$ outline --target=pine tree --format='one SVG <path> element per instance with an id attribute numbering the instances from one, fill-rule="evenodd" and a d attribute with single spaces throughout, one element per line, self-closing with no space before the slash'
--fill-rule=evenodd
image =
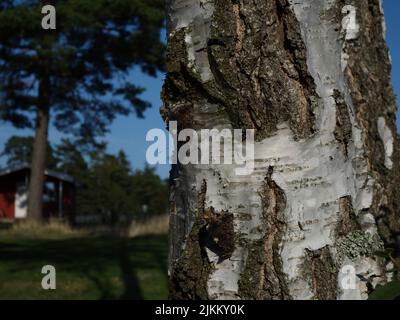
<path id="1" fill-rule="evenodd" d="M 94 137 L 104 134 L 109 124 L 118 114 L 127 115 L 133 112 L 140 117 L 150 104 L 139 98 L 144 89 L 126 80 L 127 75 L 136 66 L 149 75 L 156 75 L 157 70 L 162 70 L 163 62 L 163 45 L 160 39 L 160 31 L 163 26 L 163 0 L 104 0 L 38 1 L 31 0 L 13 1 L 2 1 L 0 8 L 0 119 L 11 122 L 16 128 L 33 128 L 35 132 L 28 202 L 28 217 L 37 220 L 41 220 L 43 184 L 47 147 L 49 121 L 60 131 L 79 135 L 87 142 L 93 141 Z M 41 26 L 42 17 L 41 6 L 50 3 L 56 7 L 56 30 L 44 30 Z"/>

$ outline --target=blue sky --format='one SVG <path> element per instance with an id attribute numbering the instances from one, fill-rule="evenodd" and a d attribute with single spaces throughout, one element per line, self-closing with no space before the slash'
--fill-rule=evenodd
<path id="1" fill-rule="evenodd" d="M 399 107 L 400 95 L 400 32 L 400 1 L 396 0 L 384 0 L 384 6 L 387 28 L 387 42 L 391 53 L 392 61 L 392 82 L 398 98 L 397 103 Z M 398 112 L 397 127 L 400 132 L 400 117 Z"/>
<path id="2" fill-rule="evenodd" d="M 160 93 L 163 81 L 163 75 L 159 74 L 157 78 L 152 78 L 137 72 L 131 77 L 134 83 L 139 84 L 148 90 L 141 96 L 152 104 L 152 108 L 145 113 L 145 119 L 139 119 L 132 115 L 128 117 L 118 117 L 113 123 L 110 128 L 110 132 L 106 135 L 105 139 L 109 144 L 109 152 L 115 153 L 122 149 L 125 151 L 132 164 L 133 169 L 138 169 L 143 168 L 146 162 L 145 156 L 146 150 L 150 143 L 145 140 L 146 134 L 149 129 L 156 128 L 164 128 L 164 124 L 159 114 L 159 109 L 161 105 Z M 387 28 L 387 41 L 391 53 L 393 65 L 392 76 L 393 84 L 398 97 L 400 97 L 400 12 L 400 0 L 384 0 L 384 5 Z M 1 123 L 0 128 L 0 149 L 2 149 L 5 142 L 11 135 L 30 135 L 33 133 L 27 130 L 17 130 L 8 124 Z M 51 142 L 56 143 L 61 139 L 62 135 L 53 128 L 51 128 L 49 133 Z M 161 165 L 156 168 L 159 175 L 163 177 L 167 177 L 170 169 L 168 165 Z M 4 159 L 0 159 L 0 165 L 4 165 Z M 398 119 L 398 128 L 400 128 L 400 122 Z"/>

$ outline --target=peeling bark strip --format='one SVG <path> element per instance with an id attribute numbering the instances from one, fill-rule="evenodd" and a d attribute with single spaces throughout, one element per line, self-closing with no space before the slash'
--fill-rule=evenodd
<path id="1" fill-rule="evenodd" d="M 178 120 L 178 129 L 256 129 L 255 171 L 249 176 L 235 176 L 235 165 L 173 165 L 171 173 L 171 205 L 169 269 L 171 298 L 180 299 L 366 299 L 372 287 L 387 282 L 386 261 L 373 256 L 377 248 L 396 246 L 396 235 L 400 234 L 400 152 L 395 125 L 396 104 L 390 81 L 390 61 L 383 34 L 383 15 L 379 0 L 252 0 L 167 0 L 169 34 L 167 73 L 162 95 L 164 103 L 161 113 L 165 121 Z M 351 266 L 359 276 L 369 280 L 368 285 L 357 277 L 354 288 L 344 290 L 341 286 L 341 268 Z"/>

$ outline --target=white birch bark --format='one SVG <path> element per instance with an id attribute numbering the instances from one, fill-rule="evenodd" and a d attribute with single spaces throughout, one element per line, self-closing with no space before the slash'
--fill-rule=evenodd
<path id="1" fill-rule="evenodd" d="M 168 73 L 163 92 L 164 106 L 162 113 L 166 122 L 177 119 L 179 128 L 203 129 L 256 129 L 255 171 L 250 176 L 237 176 L 234 165 L 174 165 L 171 174 L 171 210 L 170 259 L 171 297 L 180 299 L 366 299 L 371 287 L 387 282 L 387 262 L 373 254 L 375 250 L 396 245 L 399 219 L 394 181 L 398 181 L 397 141 L 395 132 L 395 103 L 390 84 L 390 61 L 384 40 L 384 20 L 380 2 L 376 0 L 302 0 L 235 1 L 223 0 L 171 0 L 167 2 L 169 27 Z M 352 266 L 357 274 L 354 289 L 344 289 L 342 284 L 346 277 L 341 271 L 344 266 Z M 219 243 L 225 256 L 211 248 L 207 238 L 213 225 L 212 237 Z"/>

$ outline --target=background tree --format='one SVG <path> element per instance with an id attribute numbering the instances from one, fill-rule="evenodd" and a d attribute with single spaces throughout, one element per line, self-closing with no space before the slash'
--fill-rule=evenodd
<path id="1" fill-rule="evenodd" d="M 160 39 L 160 30 L 163 26 L 163 0 L 120 0 L 116 1 L 104 0 L 93 1 L 89 0 L 56 1 L 57 19 L 57 30 L 42 30 L 41 25 L 41 6 L 50 2 L 42 1 L 22 0 L 24 1 L 3 1 L 0 8 L 0 118 L 5 121 L 9 121 L 18 128 L 33 128 L 35 132 L 29 191 L 28 214 L 31 219 L 41 220 L 41 215 L 44 173 L 46 159 L 48 128 L 50 119 L 58 130 L 79 135 L 87 142 L 93 141 L 94 137 L 104 134 L 111 121 L 119 114 L 127 115 L 134 111 L 139 117 L 151 105 L 139 98 L 144 89 L 129 82 L 125 79 L 134 66 L 138 66 L 144 72 L 154 76 L 157 70 L 161 70 L 163 63 L 163 45 Z"/>
<path id="2" fill-rule="evenodd" d="M 115 155 L 106 152 L 106 143 L 98 143 L 88 146 L 73 140 L 63 139 L 60 143 L 54 146 L 48 145 L 48 166 L 53 170 L 71 175 L 74 179 L 76 184 L 76 215 L 100 216 L 104 223 L 115 226 L 119 223 L 127 226 L 132 219 L 145 219 L 157 215 L 166 214 L 168 206 L 168 184 L 157 175 L 154 168 L 146 167 L 142 170 L 132 172 L 131 165 L 123 151 Z M 24 165 L 32 156 L 33 137 L 27 136 L 25 137 L 13 137 L 8 140 L 1 155 L 5 156 L 8 165 Z"/>
<path id="3" fill-rule="evenodd" d="M 88 185 L 89 189 L 86 190 L 86 194 L 91 201 L 91 211 L 102 214 L 113 226 L 117 223 L 119 217 L 123 216 L 131 218 L 135 211 L 131 209 L 134 209 L 131 185 L 131 180 L 130 176 L 131 170 L 129 163 L 124 152 L 120 151 L 116 156 L 109 155 L 104 153 L 99 155 L 94 159 Z"/>
<path id="4" fill-rule="evenodd" d="M 98 149 L 103 153 L 107 145 L 103 143 L 89 146 L 90 151 L 85 144 L 80 144 L 79 141 L 72 141 L 67 139 L 63 139 L 60 144 L 55 147 L 55 153 L 58 161 L 57 166 L 57 170 L 69 174 L 74 178 L 76 190 L 75 197 L 75 204 L 76 214 L 80 215 L 97 214 L 96 210 L 98 209 L 97 203 L 92 202 L 97 200 L 93 196 L 97 190 L 93 190 L 94 186 L 90 185 L 93 180 L 91 178 L 92 171 L 91 170 L 91 153 Z M 99 187 L 103 188 L 107 188 L 107 184 Z"/>
<path id="5" fill-rule="evenodd" d="M 3 151 L 0 154 L 0 156 L 3 156 L 7 158 L 7 165 L 11 167 L 22 165 L 30 164 L 32 158 L 34 137 L 30 136 L 11 136 L 5 144 Z M 57 166 L 57 160 L 54 156 L 54 152 L 50 144 L 48 142 L 47 147 L 47 158 L 46 162 L 48 168 L 53 169 Z"/>
<path id="6" fill-rule="evenodd" d="M 157 215 L 161 215 L 167 213 L 169 204 L 168 197 L 169 199 L 169 194 L 168 183 L 158 176 L 153 168 L 147 166 L 142 170 L 138 170 L 133 173 L 131 183 L 131 187 L 136 205 L 138 206 L 136 212 L 140 212 L 140 218 L 145 218 Z"/>
<path id="7" fill-rule="evenodd" d="M 250 176 L 236 176 L 234 165 L 174 165 L 171 172 L 170 277 L 171 297 L 181 299 L 219 299 L 224 298 L 281 299 L 366 299 L 373 288 L 390 280 L 393 275 L 386 271 L 390 261 L 376 256 L 376 250 L 399 248 L 399 189 L 399 144 L 395 128 L 396 104 L 390 80 L 390 60 L 384 38 L 384 18 L 380 0 L 291 1 L 287 0 L 225 1 L 173 1 L 168 1 L 169 33 L 163 115 L 165 120 L 177 120 L 179 128 L 209 129 L 214 128 L 254 129 L 256 134 L 255 153 L 256 170 Z M 356 286 L 342 287 L 343 270 L 349 273 Z"/>

